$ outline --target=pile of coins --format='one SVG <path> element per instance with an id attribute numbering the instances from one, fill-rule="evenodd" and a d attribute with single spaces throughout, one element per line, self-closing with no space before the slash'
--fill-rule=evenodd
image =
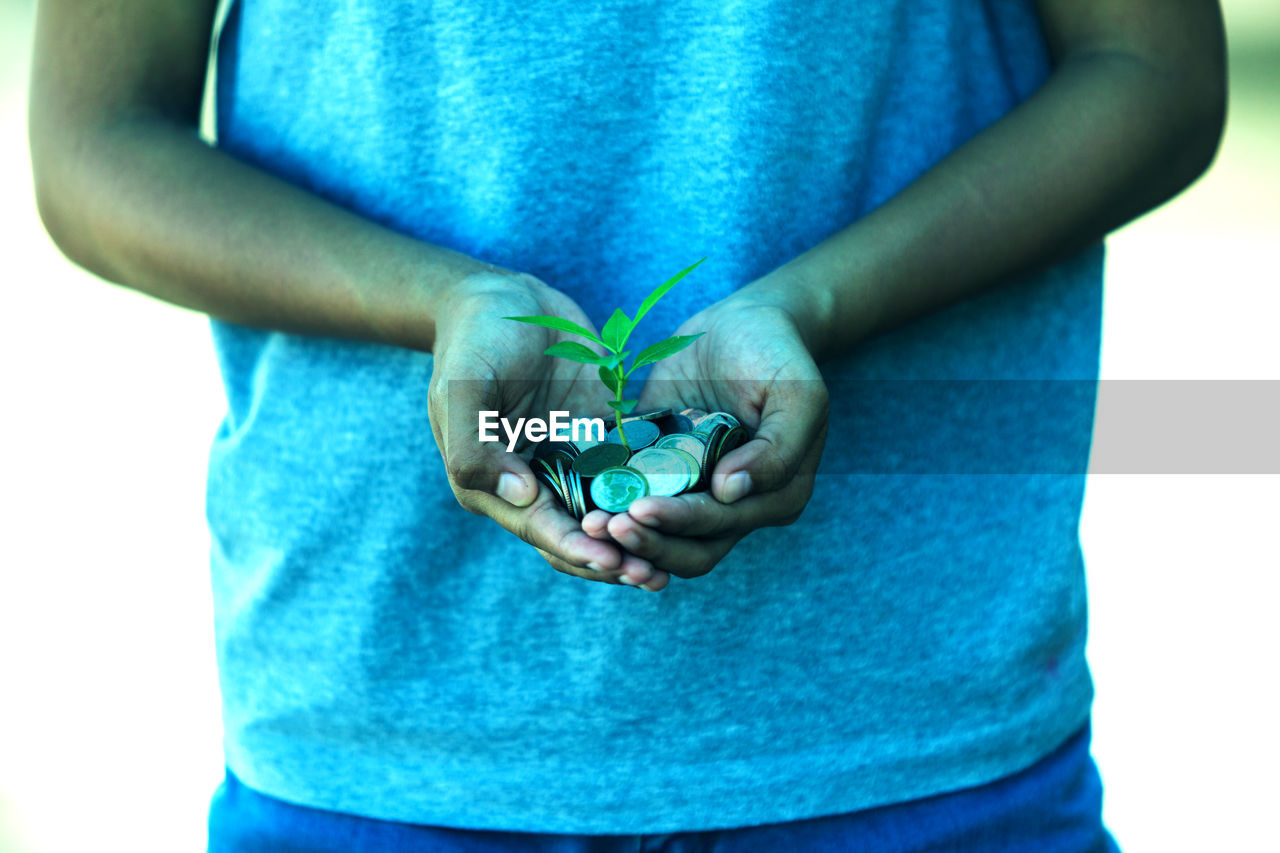
<path id="1" fill-rule="evenodd" d="M 689 408 L 674 414 L 671 409 L 659 409 L 631 415 L 608 432 L 603 442 L 592 440 L 539 442 L 531 464 L 534 472 L 577 520 L 595 507 L 613 513 L 625 512 L 634 500 L 646 496 L 673 496 L 707 488 L 710 474 L 721 457 L 746 442 L 748 434 L 736 417 L 726 412 L 709 412 Z M 627 445 L 623 445 L 621 429 L 625 431 Z"/>

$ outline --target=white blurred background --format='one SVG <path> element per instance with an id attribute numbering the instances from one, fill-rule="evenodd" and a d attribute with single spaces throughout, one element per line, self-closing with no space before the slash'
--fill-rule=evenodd
<path id="1" fill-rule="evenodd" d="M 27 155 L 25 108 L 31 0 L 0 0 L 0 359 L 4 396 L 0 448 L 0 853 L 102 850 L 203 851 L 207 804 L 223 772 L 203 506 L 205 455 L 224 406 L 205 319 L 95 279 L 62 259 L 35 216 Z M 1106 785 L 1105 817 L 1125 851 L 1280 851 L 1272 809 L 1280 792 L 1275 603 L 1280 584 L 1280 475 L 1104 475 L 1090 477 L 1082 529 L 1092 595 L 1090 656 L 1096 678 L 1095 753 Z M 1280 379 L 1280 70 L 1280 4 L 1270 0 L 1225 0 L 1232 54 L 1232 99 L 1225 143 L 1213 170 L 1186 194 L 1111 238 L 1104 334 L 1103 377 L 1130 379 Z M 1105 396 L 1099 408 L 1098 435 L 1109 428 Z"/>

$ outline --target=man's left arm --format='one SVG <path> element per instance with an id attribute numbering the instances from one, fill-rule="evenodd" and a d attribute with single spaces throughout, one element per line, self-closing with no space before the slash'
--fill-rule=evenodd
<path id="1" fill-rule="evenodd" d="M 679 378 L 715 367 L 716 349 L 728 344 L 734 326 L 753 324 L 751 310 L 759 308 L 756 333 L 791 341 L 796 352 L 779 354 L 780 360 L 821 362 L 847 352 L 861 341 L 1072 254 L 1180 192 L 1206 170 L 1216 154 L 1226 119 L 1225 39 L 1220 8 L 1216 0 L 1039 0 L 1038 6 L 1054 65 L 1050 78 L 1033 96 L 962 146 L 881 207 L 692 319 L 687 327 L 727 329 L 723 342 L 710 335 L 654 370 L 651 378 Z M 613 538 L 656 568 L 684 578 L 704 574 L 750 529 L 794 521 L 812 493 L 792 480 L 810 475 L 815 450 L 785 433 L 821 442 L 827 404 L 821 392 L 809 400 L 770 401 L 764 389 L 758 438 L 722 459 L 711 482 L 716 499 L 645 498 L 617 517 L 589 516 L 582 526 L 591 535 Z"/>
<path id="2" fill-rule="evenodd" d="M 1072 254 L 1179 193 L 1206 170 L 1216 154 L 1226 117 L 1225 36 L 1217 0 L 1038 0 L 1041 20 L 1055 68 L 1038 93 L 961 147 L 884 206 L 750 286 L 794 299 L 812 355 L 819 362 L 848 350 L 859 341 Z"/>

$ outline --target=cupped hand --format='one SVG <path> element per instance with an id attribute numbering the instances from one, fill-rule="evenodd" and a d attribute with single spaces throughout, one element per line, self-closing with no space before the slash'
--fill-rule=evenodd
<path id="1" fill-rule="evenodd" d="M 582 530 L 597 541 L 614 542 L 660 571 L 686 579 L 709 573 L 742 538 L 759 527 L 789 525 L 799 518 L 813 491 L 814 478 L 825 442 L 829 406 L 827 388 L 806 344 L 795 314 L 785 302 L 741 291 L 691 317 L 675 334 L 686 335 L 705 331 L 692 345 L 654 367 L 640 397 L 639 408 L 697 408 L 730 412 L 739 418 L 753 438 L 720 459 L 710 477 L 710 490 L 671 497 L 646 497 L 636 500 L 626 512 L 614 514 L 595 509 L 581 521 Z M 667 583 L 659 576 L 644 587 L 658 590 Z"/>
<path id="2" fill-rule="evenodd" d="M 548 420 L 552 411 L 567 411 L 576 416 L 599 416 L 605 408 L 595 367 L 544 355 L 545 348 L 571 336 L 563 332 L 501 319 L 508 316 L 555 315 L 595 331 L 587 317 L 571 298 L 533 276 L 496 267 L 467 276 L 446 293 L 436 312 L 433 369 L 428 394 L 430 423 L 455 497 L 467 511 L 488 517 L 535 548 L 558 571 L 589 580 L 620 584 L 622 577 L 654 578 L 663 575 L 642 558 L 626 554 L 616 544 L 586 535 L 549 489 L 541 485 L 521 453 L 507 451 L 507 438 L 500 428 L 498 442 L 479 441 L 479 412 L 494 410 L 513 424 L 521 417 Z"/>

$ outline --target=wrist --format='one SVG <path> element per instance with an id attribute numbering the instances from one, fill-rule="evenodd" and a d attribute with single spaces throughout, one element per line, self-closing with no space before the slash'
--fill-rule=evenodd
<path id="1" fill-rule="evenodd" d="M 730 298 L 744 304 L 758 305 L 780 310 L 790 317 L 805 347 L 814 361 L 819 363 L 831 354 L 832 331 L 831 327 L 835 295 L 831 287 L 821 280 L 811 277 L 798 258 L 735 292 Z"/>
<path id="2" fill-rule="evenodd" d="M 516 276 L 515 272 L 447 248 L 414 240 L 393 275 L 394 286 L 385 289 L 386 298 L 373 305 L 366 305 L 368 319 L 380 338 L 389 343 L 423 352 L 435 352 L 442 321 L 456 312 L 456 306 L 461 296 L 474 290 L 474 282 L 478 276 L 491 275 L 497 277 Z"/>

